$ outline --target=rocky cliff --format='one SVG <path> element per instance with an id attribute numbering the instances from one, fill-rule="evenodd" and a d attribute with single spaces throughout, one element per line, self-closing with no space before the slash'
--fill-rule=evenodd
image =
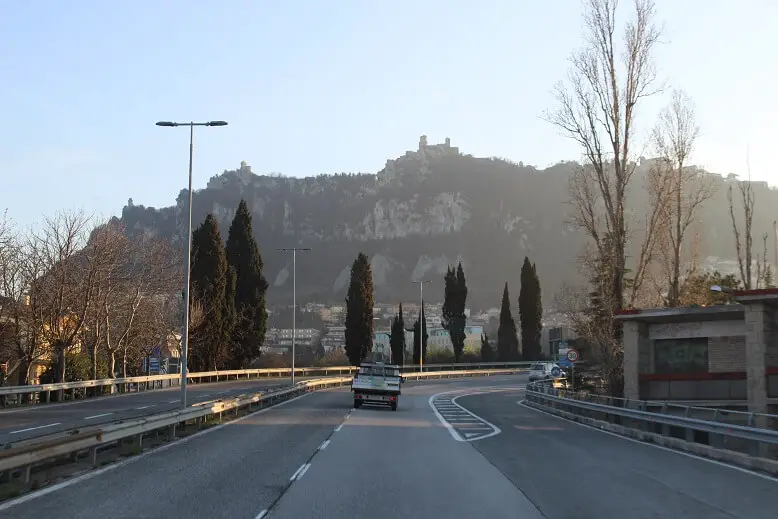
<path id="1" fill-rule="evenodd" d="M 499 301 L 503 283 L 507 280 L 517 298 L 520 266 L 525 254 L 537 263 L 545 299 L 549 302 L 561 283 L 577 279 L 575 260 L 584 238 L 566 223 L 570 208 L 566 201 L 569 175 L 577 165 L 563 162 L 544 170 L 496 158 L 479 158 L 464 154 L 447 142 L 430 146 L 423 135 L 417 149 L 390 161 L 376 174 L 340 174 L 301 178 L 254 174 L 247 164 L 212 178 L 205 189 L 194 191 L 193 222 L 201 222 L 209 211 L 216 215 L 225 234 L 241 197 L 246 200 L 254 215 L 254 230 L 262 252 L 271 301 L 284 302 L 291 299 L 291 256 L 275 251 L 277 247 L 304 246 L 314 250 L 297 255 L 297 287 L 299 301 L 343 301 L 351 264 L 359 251 L 367 253 L 372 260 L 377 301 L 416 300 L 419 287 L 411 282 L 422 278 L 434 280 L 425 289 L 431 299 L 442 298 L 442 281 L 446 266 L 462 259 L 467 274 L 471 302 L 476 306 L 495 306 Z M 699 215 L 704 228 L 701 244 L 702 255 L 715 263 L 734 258 L 726 194 L 728 180 L 716 175 L 717 194 Z M 129 233 L 149 231 L 182 244 L 185 231 L 186 190 L 182 190 L 174 207 L 154 209 L 128 203 L 121 217 Z M 754 239 L 772 228 L 770 209 L 778 200 L 775 192 L 758 183 Z M 631 200 L 635 217 L 644 214 L 646 199 L 641 181 L 635 181 Z"/>

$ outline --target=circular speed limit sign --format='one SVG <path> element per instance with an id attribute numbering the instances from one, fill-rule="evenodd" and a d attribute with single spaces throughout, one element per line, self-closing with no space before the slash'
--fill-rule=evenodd
<path id="1" fill-rule="evenodd" d="M 578 351 L 574 349 L 571 349 L 567 351 L 566 355 L 566 359 L 571 362 L 574 363 L 578 361 L 579 359 L 579 355 Z"/>

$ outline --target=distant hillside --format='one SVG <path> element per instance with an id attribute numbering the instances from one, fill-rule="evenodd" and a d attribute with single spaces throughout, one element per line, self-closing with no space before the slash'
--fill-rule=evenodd
<path id="1" fill-rule="evenodd" d="M 429 298 L 442 298 L 442 278 L 447 264 L 462 260 L 465 267 L 472 303 L 476 306 L 497 306 L 504 281 L 509 281 L 513 296 L 517 297 L 520 266 L 525 254 L 537 263 L 546 302 L 550 300 L 563 282 L 577 280 L 575 258 L 582 248 L 583 237 L 565 223 L 570 207 L 566 204 L 568 179 L 577 164 L 566 161 L 544 170 L 495 158 L 479 158 L 463 154 L 447 140 L 444 144 L 429 145 L 423 135 L 417 149 L 390 161 L 376 174 L 340 174 L 301 178 L 255 175 L 246 164 L 212 178 L 205 189 L 194 192 L 193 221 L 197 224 L 213 211 L 223 228 L 224 237 L 240 199 L 245 198 L 254 215 L 254 228 L 263 256 L 272 302 L 291 300 L 291 256 L 276 252 L 275 247 L 306 246 L 314 250 L 297 256 L 297 287 L 299 300 L 343 301 L 352 261 L 361 250 L 371 256 L 377 301 L 416 300 L 419 287 L 411 282 L 419 278 L 434 279 Z M 700 254 L 714 264 L 734 259 L 726 190 L 729 180 L 716 175 L 717 193 L 699 214 L 704 230 Z M 149 231 L 182 244 L 185 231 L 186 190 L 181 190 L 175 206 L 158 209 L 127 203 L 121 218 L 129 233 Z M 761 232 L 771 232 L 774 217 L 771 210 L 778 202 L 778 194 L 764 183 L 755 183 L 756 205 L 754 240 L 761 250 Z M 642 176 L 647 167 L 643 163 L 633 184 L 633 214 L 645 214 L 646 196 Z"/>

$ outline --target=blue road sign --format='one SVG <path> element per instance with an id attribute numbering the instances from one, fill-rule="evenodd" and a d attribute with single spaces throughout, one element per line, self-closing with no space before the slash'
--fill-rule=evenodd
<path id="1" fill-rule="evenodd" d="M 551 372 L 552 376 L 556 377 L 560 376 L 561 372 L 560 368 L 559 368 L 555 366 L 555 367 L 552 368 Z"/>
<path id="2" fill-rule="evenodd" d="M 562 358 L 557 361 L 558 365 L 564 368 L 569 368 L 573 366 L 573 363 L 566 359 L 566 358 Z"/>

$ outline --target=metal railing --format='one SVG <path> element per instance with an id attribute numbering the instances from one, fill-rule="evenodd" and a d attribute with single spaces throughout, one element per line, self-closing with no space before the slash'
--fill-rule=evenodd
<path id="1" fill-rule="evenodd" d="M 107 389 L 121 393 L 159 389 L 178 385 L 181 378 L 180 374 L 167 374 L 130 377 L 20 386 L 0 386 L 0 397 L 5 397 L 7 403 L 49 403 L 53 392 L 63 391 L 65 400 L 72 400 L 94 396 L 105 396 Z M 187 374 L 187 381 L 204 383 L 256 378 L 284 377 L 291 375 L 291 368 L 266 368 L 264 369 L 253 369 L 201 372 L 191 372 Z M 424 364 L 424 372 L 482 369 L 498 369 L 528 367 L 531 362 L 512 362 L 505 363 Z M 320 376 L 339 376 L 354 374 L 359 368 L 352 366 L 336 366 L 334 367 L 317 367 L 295 368 L 295 377 Z M 406 374 L 418 372 L 419 365 L 409 365 L 402 368 L 402 372 Z"/>
<path id="2" fill-rule="evenodd" d="M 0 450 L 0 475 L 10 476 L 21 469 L 21 478 L 24 483 L 29 483 L 33 466 L 60 458 L 78 459 L 80 453 L 87 452 L 92 466 L 97 467 L 99 451 L 130 440 L 137 449 L 141 449 L 144 437 L 165 429 L 170 440 L 176 438 L 177 427 L 189 424 L 201 424 L 210 418 L 228 412 L 238 413 L 243 408 L 250 412 L 257 408 L 268 407 L 312 391 L 346 385 L 354 379 L 350 375 L 302 381 L 291 387 L 237 396 L 222 400 L 198 404 L 182 410 L 175 410 L 88 428 L 81 428 L 19 442 Z M 518 367 L 511 369 L 488 369 L 406 373 L 402 377 L 407 380 L 416 380 L 520 374 L 526 370 Z"/>
<path id="3" fill-rule="evenodd" d="M 526 388 L 525 403 L 559 414 L 581 417 L 596 424 L 610 424 L 622 429 L 629 429 L 650 435 L 636 435 L 644 439 L 658 436 L 670 439 L 666 443 L 676 447 L 683 447 L 676 440 L 717 450 L 745 454 L 750 457 L 778 458 L 778 415 L 746 412 L 716 407 L 706 407 L 665 402 L 634 400 L 554 388 L 545 381 L 530 382 Z M 770 463 L 769 470 L 778 472 L 778 463 L 771 460 L 763 460 Z M 711 454 L 704 449 L 697 449 L 699 454 Z"/>

